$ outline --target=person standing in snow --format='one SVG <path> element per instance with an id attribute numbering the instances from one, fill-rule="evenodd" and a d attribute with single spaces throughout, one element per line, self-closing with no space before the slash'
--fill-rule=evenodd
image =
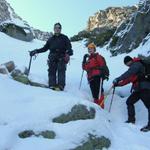
<path id="1" fill-rule="evenodd" d="M 30 56 L 34 56 L 35 54 L 45 52 L 48 50 L 50 50 L 50 52 L 48 58 L 48 67 L 49 87 L 50 88 L 54 90 L 58 90 L 63 91 L 66 83 L 65 84 L 66 78 L 66 65 L 69 61 L 70 60 L 70 56 L 73 55 L 73 52 L 71 43 L 69 39 L 66 35 L 62 34 L 61 35 L 61 31 L 62 27 L 60 23 L 55 23 L 54 26 L 54 35 L 48 39 L 48 40 L 44 46 L 45 47 L 43 47 L 39 49 L 34 50 L 30 52 Z"/>
<path id="2" fill-rule="evenodd" d="M 109 72 L 107 65 L 106 67 L 106 62 L 103 56 L 102 56 L 98 53 L 96 53 L 96 47 L 94 43 L 90 43 L 87 47 L 88 49 L 88 53 L 90 54 L 85 54 L 83 58 L 82 66 L 83 70 L 86 70 L 87 72 L 87 76 L 90 87 L 94 101 L 94 103 L 95 103 L 101 106 L 101 108 L 104 108 L 104 93 L 103 84 L 103 80 L 106 79 L 108 80 Z"/>
<path id="3" fill-rule="evenodd" d="M 131 58 L 130 56 L 126 56 L 124 59 L 124 64 L 130 68 L 125 72 L 125 73 L 118 77 L 113 80 L 113 84 L 116 88 L 116 86 L 121 86 L 125 85 L 129 83 L 132 83 L 131 94 L 128 98 L 126 102 L 127 106 L 128 114 L 128 120 L 125 122 L 128 123 L 135 123 L 135 111 L 134 104 L 141 99 L 148 111 L 148 124 L 140 130 L 143 131 L 149 131 L 150 129 L 150 81 L 147 80 L 143 78 L 144 69 L 145 69 L 141 62 L 139 58 Z"/>

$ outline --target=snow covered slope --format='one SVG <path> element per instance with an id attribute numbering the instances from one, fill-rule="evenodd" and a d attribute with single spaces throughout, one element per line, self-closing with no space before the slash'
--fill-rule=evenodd
<path id="1" fill-rule="evenodd" d="M 64 92 L 57 92 L 47 89 L 37 87 L 33 87 L 14 81 L 8 76 L 4 75 L 0 75 L 0 146 L 0 150 L 34 150 L 32 149 L 41 150 L 68 150 L 75 147 L 86 138 L 88 133 L 93 133 L 99 136 L 103 135 L 111 139 L 111 146 L 109 150 L 150 150 L 150 133 L 142 133 L 138 130 L 147 123 L 147 111 L 141 102 L 136 103 L 137 121 L 135 125 L 127 124 L 123 123 L 127 119 L 125 102 L 130 90 L 130 86 L 119 88 L 117 88 L 112 107 L 111 113 L 107 113 L 110 105 L 111 93 L 107 98 L 105 102 L 106 106 L 105 110 L 101 110 L 97 105 L 93 103 L 90 90 L 86 78 L 86 73 L 84 73 L 81 89 L 79 91 L 79 84 L 82 72 L 81 65 L 83 55 L 88 52 L 84 46 L 84 42 L 75 42 L 77 43 L 72 43 L 74 52 L 69 65 L 68 63 L 67 74 L 67 84 Z M 29 55 L 28 51 L 31 50 L 42 47 L 44 43 L 35 39 L 33 42 L 23 42 L 9 37 L 2 33 L 0 33 L 0 64 L 12 60 L 14 61 L 18 68 L 21 68 L 28 65 L 29 61 Z M 90 106 L 96 108 L 96 119 L 72 121 L 64 124 L 53 123 L 52 119 L 60 114 L 69 112 L 70 110 L 75 104 L 84 104 L 89 108 Z M 109 67 L 111 76 L 109 81 L 104 83 L 105 93 L 111 87 L 113 79 L 121 74 L 127 69 L 123 64 L 123 57 L 126 55 L 120 55 L 116 57 L 110 57 L 111 54 L 104 48 L 100 49 L 96 49 L 105 57 Z M 47 84 L 48 79 L 47 74 L 47 64 L 46 64 L 48 52 L 37 55 L 37 59 L 32 62 L 31 71 L 29 76 L 32 80 Z M 52 140 L 39 137 L 33 137 L 22 139 L 18 138 L 18 133 L 28 129 L 39 131 L 48 129 L 56 132 L 56 138 Z M 130 56 L 136 56 L 139 52 L 147 55 L 147 53 L 150 41 L 148 40 L 145 44 L 132 52 Z M 123 99 L 119 96 L 125 97 Z"/>

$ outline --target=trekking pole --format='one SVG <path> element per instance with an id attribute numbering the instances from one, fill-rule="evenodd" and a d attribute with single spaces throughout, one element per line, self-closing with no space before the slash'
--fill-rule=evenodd
<path id="1" fill-rule="evenodd" d="M 101 103 L 100 102 L 100 107 L 102 105 L 107 98 L 113 88 L 113 86 L 111 86 L 108 91 L 105 97 Z"/>
<path id="2" fill-rule="evenodd" d="M 79 90 L 80 90 L 82 82 L 84 71 L 85 70 L 82 70 L 81 81 L 80 79 Z"/>
<path id="3" fill-rule="evenodd" d="M 27 76 L 28 76 L 30 71 L 32 59 L 32 56 L 30 56 L 30 59 L 28 69 Z"/>
<path id="4" fill-rule="evenodd" d="M 102 78 L 100 78 L 100 85 L 98 98 L 100 99 L 102 94 Z M 102 102 L 98 105 L 102 106 L 103 103 Z"/>
<path id="5" fill-rule="evenodd" d="M 113 91 L 111 101 L 109 109 L 109 114 L 111 110 L 111 109 L 114 96 L 115 91 L 115 87 L 113 87 Z"/>
<path id="6" fill-rule="evenodd" d="M 99 99 L 101 97 L 102 91 L 102 78 L 100 78 L 100 84 L 99 95 Z"/>

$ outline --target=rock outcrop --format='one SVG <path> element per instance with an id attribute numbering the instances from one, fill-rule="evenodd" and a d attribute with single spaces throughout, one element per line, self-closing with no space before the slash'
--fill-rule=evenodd
<path id="1" fill-rule="evenodd" d="M 135 6 L 131 6 L 133 7 L 110 7 L 105 10 L 101 10 L 98 12 L 94 14 L 96 15 L 89 17 L 87 28 L 88 31 L 93 31 L 94 29 L 98 29 L 100 32 L 101 28 L 105 28 L 106 28 L 106 27 L 110 29 L 116 27 L 118 27 L 123 21 L 128 19 L 129 17 L 130 19 L 131 14 L 137 10 L 137 7 Z"/>
<path id="2" fill-rule="evenodd" d="M 39 30 L 32 27 L 25 21 L 19 16 L 16 14 L 14 10 L 6 0 L 0 0 L 0 31 L 5 33 L 10 36 L 17 39 L 29 42 L 33 40 L 35 38 L 37 39 L 46 41 L 52 34 L 48 32 L 44 32 Z"/>
<path id="3" fill-rule="evenodd" d="M 101 10 L 94 15 L 89 18 L 87 26 L 85 30 L 78 33 L 79 34 L 74 36 L 70 39 L 73 41 L 76 41 L 81 40 L 85 38 L 87 39 L 87 43 L 92 42 L 94 42 L 97 46 L 101 46 L 101 47 L 108 43 L 108 42 L 111 38 L 115 32 L 117 27 L 124 21 L 129 19 L 136 10 L 137 12 L 137 7 L 135 6 L 131 6 L 133 7 L 110 7 L 105 10 Z"/>
<path id="4" fill-rule="evenodd" d="M 120 53 L 128 53 L 134 49 L 138 47 L 143 40 L 150 32 L 150 25 L 149 27 L 150 19 L 150 1 L 148 0 L 142 0 L 139 2 L 138 9 L 132 16 L 129 20 L 127 20 L 120 25 L 117 29 L 115 33 L 112 38 L 108 48 L 111 51 L 112 55 L 116 55 Z"/>

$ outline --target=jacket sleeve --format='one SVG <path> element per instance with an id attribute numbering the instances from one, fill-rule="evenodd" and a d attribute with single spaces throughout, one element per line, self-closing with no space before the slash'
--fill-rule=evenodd
<path id="1" fill-rule="evenodd" d="M 42 48 L 36 50 L 38 54 L 39 53 L 46 52 L 49 48 L 50 40 L 50 38 Z"/>
<path id="2" fill-rule="evenodd" d="M 66 53 L 71 56 L 72 54 L 73 56 L 73 52 L 71 43 L 68 37 L 66 36 L 65 35 L 66 43 Z"/>
<path id="3" fill-rule="evenodd" d="M 119 81 L 118 86 L 123 86 L 129 84 L 127 83 L 132 83 L 137 81 L 137 76 L 133 75 L 131 76 L 130 77 L 123 80 Z"/>
<path id="4" fill-rule="evenodd" d="M 143 65 L 139 62 L 135 62 L 137 63 L 133 63 L 127 71 L 119 77 L 116 79 L 119 81 L 126 79 L 133 75 L 136 75 L 140 70 L 142 66 Z"/>

